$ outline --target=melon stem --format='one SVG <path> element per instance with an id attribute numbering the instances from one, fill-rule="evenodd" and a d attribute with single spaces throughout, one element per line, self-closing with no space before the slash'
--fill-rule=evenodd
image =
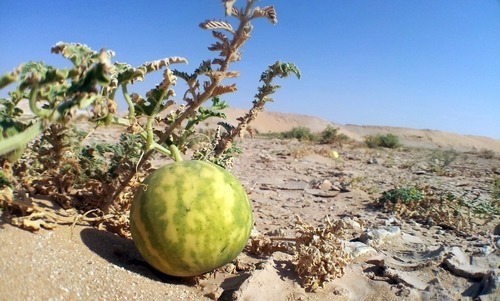
<path id="1" fill-rule="evenodd" d="M 174 161 L 179 162 L 183 161 L 181 154 L 179 150 L 174 144 L 170 144 L 169 146 L 172 156 L 174 160 Z"/>

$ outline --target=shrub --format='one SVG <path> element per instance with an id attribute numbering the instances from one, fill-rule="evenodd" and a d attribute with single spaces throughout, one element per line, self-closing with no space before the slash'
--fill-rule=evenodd
<path id="1" fill-rule="evenodd" d="M 500 206 L 500 177 L 496 177 L 494 180 L 493 185 L 491 196 L 493 201 L 499 204 Z"/>
<path id="2" fill-rule="evenodd" d="M 341 144 L 346 142 L 350 139 L 347 135 L 338 132 L 338 128 L 334 128 L 333 126 L 329 125 L 320 133 L 319 142 L 319 143 L 324 144 Z"/>
<path id="3" fill-rule="evenodd" d="M 384 209 L 404 218 L 410 218 L 431 225 L 439 225 L 450 229 L 459 230 L 473 230 L 473 225 L 470 220 L 472 216 L 488 221 L 494 218 L 500 214 L 500 205 L 498 201 L 486 202 L 475 202 L 462 197 L 458 197 L 449 192 L 438 192 L 430 186 L 426 186 L 421 188 L 409 187 L 392 189 L 384 192 L 378 200 L 378 204 L 383 206 Z"/>
<path id="4" fill-rule="evenodd" d="M 399 141 L 399 137 L 393 134 L 379 135 L 381 134 L 372 136 L 374 135 L 365 137 L 364 141 L 366 145 L 370 148 L 375 148 L 380 147 L 389 148 L 393 149 L 401 146 L 401 145 Z"/>
<path id="5" fill-rule="evenodd" d="M 495 152 L 493 150 L 485 149 L 481 149 L 478 154 L 479 157 L 485 159 L 491 159 L 495 158 Z"/>
<path id="6" fill-rule="evenodd" d="M 385 202 L 395 203 L 399 202 L 406 203 L 423 200 L 423 196 L 422 192 L 414 187 L 404 187 L 398 188 L 393 189 L 383 192 L 381 197 L 379 198 L 379 202 L 384 204 Z"/>
<path id="7" fill-rule="evenodd" d="M 313 141 L 318 140 L 317 135 L 313 134 L 309 128 L 305 127 L 295 127 L 289 131 L 285 132 L 282 133 L 282 137 L 286 139 L 296 139 L 300 141 Z"/>
<path id="8" fill-rule="evenodd" d="M 431 170 L 439 175 L 446 175 L 446 169 L 448 169 L 452 162 L 458 158 L 459 154 L 456 150 L 452 149 L 446 150 L 437 150 L 433 151 L 429 159 L 429 162 L 431 166 Z"/>

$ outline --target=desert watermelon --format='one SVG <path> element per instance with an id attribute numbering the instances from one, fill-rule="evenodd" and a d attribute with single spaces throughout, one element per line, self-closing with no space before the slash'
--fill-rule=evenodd
<path id="1" fill-rule="evenodd" d="M 193 276 L 213 270 L 233 260 L 242 250 L 246 244 L 253 225 L 252 211 L 245 190 L 236 178 L 223 168 L 208 162 L 207 161 L 181 161 L 165 165 L 148 176 L 136 191 L 130 212 L 130 226 L 133 240 L 140 253 L 149 264 L 161 272 L 175 276 Z"/>

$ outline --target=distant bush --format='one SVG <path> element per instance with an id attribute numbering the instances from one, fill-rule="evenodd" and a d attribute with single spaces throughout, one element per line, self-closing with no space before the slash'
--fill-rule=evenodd
<path id="1" fill-rule="evenodd" d="M 324 144 L 340 144 L 340 145 L 348 141 L 349 141 L 349 137 L 347 135 L 338 132 L 338 128 L 334 128 L 333 126 L 329 125 L 320 133 L 319 138 L 319 143 Z"/>
<path id="2" fill-rule="evenodd" d="M 452 162 L 454 162 L 459 156 L 459 152 L 453 149 L 449 149 L 445 150 L 438 149 L 438 150 L 433 151 L 429 159 L 430 169 L 439 175 L 446 175 L 446 172 L 449 168 Z"/>
<path id="3" fill-rule="evenodd" d="M 496 177 L 494 180 L 493 185 L 491 196 L 493 201 L 497 203 L 500 207 L 500 177 Z"/>
<path id="4" fill-rule="evenodd" d="M 481 149 L 478 154 L 479 157 L 485 159 L 491 159 L 495 158 L 495 152 L 493 150 L 485 149 Z"/>
<path id="5" fill-rule="evenodd" d="M 365 144 L 370 148 L 384 147 L 387 148 L 396 148 L 400 146 L 399 137 L 393 134 L 379 135 L 381 134 L 377 135 L 374 135 L 366 136 L 364 140 Z"/>
<path id="6" fill-rule="evenodd" d="M 296 139 L 300 141 L 314 141 L 318 140 L 318 139 L 317 135 L 313 134 L 309 128 L 305 127 L 295 127 L 289 131 L 285 132 L 282 133 L 282 137 L 286 139 Z"/>

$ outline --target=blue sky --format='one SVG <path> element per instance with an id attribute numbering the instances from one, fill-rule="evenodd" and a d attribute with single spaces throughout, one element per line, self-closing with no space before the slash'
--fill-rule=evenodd
<path id="1" fill-rule="evenodd" d="M 275 5 L 279 22 L 275 26 L 264 20 L 255 20 L 252 38 L 244 47 L 243 60 L 231 66 L 242 73 L 236 81 L 239 91 L 233 95 L 223 97 L 233 107 L 249 108 L 262 71 L 277 60 L 295 63 L 302 72 L 302 80 L 292 78 L 278 81 L 284 86 L 275 96 L 275 102 L 266 107 L 267 110 L 313 115 L 341 124 L 382 125 L 441 130 L 465 134 L 481 135 L 500 139 L 500 0 L 426 0 L 412 1 L 390 0 L 318 0 L 314 1 L 282 0 L 262 0 L 258 6 Z M 220 0 L 187 1 L 183 0 L 159 1 L 66 1 L 56 0 L 44 1 L 12 0 L 0 2 L 0 72 L 5 73 L 16 67 L 19 63 L 31 60 L 40 60 L 60 67 L 69 66 L 68 62 L 56 55 L 50 53 L 50 48 L 59 41 L 84 43 L 96 50 L 104 48 L 116 51 L 115 60 L 137 66 L 145 62 L 172 56 L 182 56 L 188 59 L 189 66 L 175 65 L 181 70 L 192 71 L 204 60 L 212 58 L 214 54 L 206 49 L 213 41 L 210 32 L 199 29 L 198 24 L 205 19 L 225 19 Z M 159 73 L 128 90 L 143 93 L 158 82 L 161 74 Z M 177 91 L 178 98 L 183 95 L 183 87 L 179 85 Z M 245 0 L 238 0 L 235 5 L 244 4 Z"/>

